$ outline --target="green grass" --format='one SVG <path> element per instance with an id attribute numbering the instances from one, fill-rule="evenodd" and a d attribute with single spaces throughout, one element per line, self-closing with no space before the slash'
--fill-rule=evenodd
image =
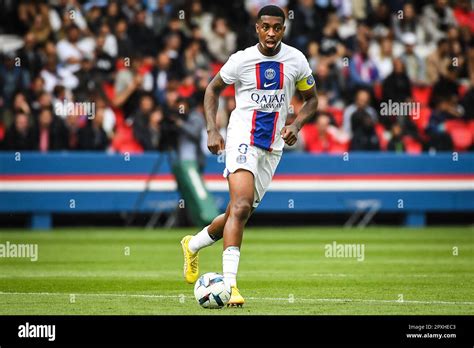
<path id="1" fill-rule="evenodd" d="M 196 232 L 192 230 L 165 230 L 145 231 L 138 229 L 58 229 L 51 232 L 32 232 L 20 230 L 1 230 L 0 243 L 37 243 L 39 250 L 38 262 L 17 258 L 0 258 L 0 315 L 126 314 L 190 314 L 213 315 L 245 314 L 318 315 L 341 314 L 408 314 L 474 314 L 474 230 L 469 227 L 457 227 L 414 229 L 376 227 L 363 230 L 353 229 L 309 227 L 305 228 L 248 228 L 245 233 L 239 270 L 239 287 L 247 302 L 243 308 L 225 308 L 221 310 L 206 310 L 199 307 L 193 296 L 193 286 L 185 283 L 182 277 L 182 255 L 179 242 L 183 235 Z M 365 245 L 365 258 L 362 262 L 352 258 L 325 258 L 325 245 L 334 241 L 341 243 L 360 243 Z M 221 271 L 222 242 L 200 253 L 200 273 Z M 453 247 L 458 247 L 459 255 L 453 255 Z M 125 255 L 125 247 L 130 247 L 130 256 Z M 75 302 L 70 301 L 70 294 L 75 294 Z M 400 293 L 404 301 L 398 302 Z"/>

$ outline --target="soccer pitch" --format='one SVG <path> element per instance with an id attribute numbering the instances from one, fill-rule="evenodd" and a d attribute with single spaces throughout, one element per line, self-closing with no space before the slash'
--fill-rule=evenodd
<path id="1" fill-rule="evenodd" d="M 145 231 L 141 229 L 103 228 L 57 229 L 52 232 L 31 232 L 24 230 L 1 230 L 0 244 L 38 244 L 38 261 L 32 261 L 28 258 L 0 257 L 0 315 L 115 315 L 243 315 L 331 315 L 335 314 L 360 315 L 474 314 L 474 231 L 472 227 L 443 227 L 416 229 L 393 227 L 374 227 L 363 229 L 322 228 L 318 227 L 286 228 L 247 228 L 244 235 L 238 281 L 239 289 L 247 301 L 243 308 L 203 309 L 196 303 L 193 294 L 193 286 L 185 283 L 182 275 L 183 259 L 180 243 L 182 236 L 195 233 L 197 229 L 161 230 Z M 222 272 L 222 241 L 200 252 L 200 272 Z M 336 245 L 354 244 L 364 251 L 363 257 L 329 257 L 328 247 Z"/>

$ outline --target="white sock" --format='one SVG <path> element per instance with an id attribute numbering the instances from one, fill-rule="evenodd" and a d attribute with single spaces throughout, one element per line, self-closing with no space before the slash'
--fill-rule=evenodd
<path id="1" fill-rule="evenodd" d="M 240 251 L 238 247 L 232 246 L 225 249 L 223 253 L 223 267 L 224 281 L 226 284 L 230 284 L 230 286 L 236 286 L 236 279 L 238 268 L 240 256 Z"/>
<path id="2" fill-rule="evenodd" d="M 215 241 L 209 236 L 208 229 L 209 226 L 206 226 L 203 230 L 194 236 L 193 236 L 189 242 L 189 248 L 191 252 L 195 253 L 201 249 L 208 246 L 212 245 Z"/>

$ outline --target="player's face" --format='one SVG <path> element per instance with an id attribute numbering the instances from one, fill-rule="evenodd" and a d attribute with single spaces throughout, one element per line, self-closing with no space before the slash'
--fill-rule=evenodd
<path id="1" fill-rule="evenodd" d="M 258 35 L 260 44 L 267 50 L 270 52 L 276 49 L 278 45 L 282 39 L 285 31 L 284 21 L 281 17 L 267 16 L 262 16 L 260 20 L 256 24 L 256 31 Z"/>

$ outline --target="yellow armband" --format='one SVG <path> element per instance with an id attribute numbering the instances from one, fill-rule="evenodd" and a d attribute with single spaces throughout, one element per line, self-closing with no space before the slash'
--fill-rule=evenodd
<path id="1" fill-rule="evenodd" d="M 303 91 L 307 90 L 311 88 L 315 85 L 315 81 L 312 75 L 309 75 L 309 76 L 299 81 L 297 81 L 296 86 L 296 87 L 299 91 Z"/>

